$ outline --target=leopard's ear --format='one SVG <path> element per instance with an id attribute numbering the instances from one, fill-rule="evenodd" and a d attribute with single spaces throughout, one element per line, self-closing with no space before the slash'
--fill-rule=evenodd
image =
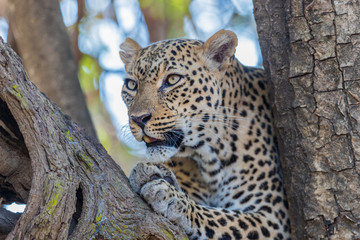
<path id="1" fill-rule="evenodd" d="M 204 60 L 205 64 L 214 68 L 221 69 L 224 64 L 228 61 L 228 59 L 234 55 L 238 40 L 234 32 L 227 30 L 220 30 L 212 36 L 204 43 L 202 51 L 202 56 Z"/>
<path id="2" fill-rule="evenodd" d="M 137 42 L 130 38 L 126 38 L 125 42 L 123 42 L 120 46 L 120 56 L 122 60 L 125 64 L 125 66 L 129 66 L 136 57 L 138 53 L 141 48 L 139 44 Z"/>

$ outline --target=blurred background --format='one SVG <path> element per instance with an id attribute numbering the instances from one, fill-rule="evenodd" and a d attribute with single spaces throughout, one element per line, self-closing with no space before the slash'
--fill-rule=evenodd
<path id="1" fill-rule="evenodd" d="M 134 38 L 142 47 L 154 42 L 170 38 L 188 38 L 199 39 L 204 41 L 220 29 L 226 29 L 234 31 L 238 37 L 238 45 L 236 51 L 236 56 L 244 65 L 253 66 L 261 66 L 262 59 L 257 37 L 255 21 L 253 15 L 253 6 L 251 0 L 98 0 L 61 0 L 59 2 L 63 21 L 70 39 L 75 60 L 78 65 L 78 77 L 99 140 L 113 158 L 127 174 L 138 160 L 143 159 L 145 154 L 145 145 L 136 141 L 133 137 L 128 127 L 128 118 L 126 108 L 121 98 L 121 90 L 125 74 L 124 66 L 119 56 L 119 47 L 126 37 Z M 16 50 L 16 44 L 13 40 L 13 33 L 6 12 L 0 9 L 0 36 Z M 25 205 L 7 205 L 7 209 L 17 212 L 22 212 Z"/>
<path id="2" fill-rule="evenodd" d="M 78 75 L 81 87 L 85 95 L 87 104 L 100 141 L 110 154 L 120 165 L 127 174 L 135 162 L 144 157 L 144 145 L 133 138 L 128 128 L 127 110 L 121 98 L 121 90 L 125 74 L 124 66 L 119 56 L 119 46 L 127 37 L 131 37 L 144 47 L 150 43 L 170 38 L 191 38 L 205 40 L 217 31 L 224 28 L 233 31 L 237 34 L 239 42 L 236 51 L 236 56 L 244 65 L 253 66 L 260 66 L 262 61 L 253 14 L 252 0 L 97 0 L 59 0 L 64 24 L 67 28 L 78 67 Z M 0 35 L 5 41 L 9 41 L 11 33 L 6 17 L 0 14 Z"/>

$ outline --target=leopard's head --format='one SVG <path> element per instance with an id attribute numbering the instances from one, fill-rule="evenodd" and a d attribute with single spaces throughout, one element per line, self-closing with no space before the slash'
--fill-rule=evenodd
<path id="1" fill-rule="evenodd" d="M 128 108 L 130 128 L 137 141 L 145 141 L 147 148 L 147 156 L 149 161 L 165 161 L 176 154 L 182 148 L 195 146 L 200 143 L 198 136 L 204 129 L 204 122 L 210 121 L 211 114 L 216 112 L 221 100 L 221 94 L 219 86 L 227 67 L 231 62 L 233 58 L 237 41 L 236 35 L 230 31 L 221 30 L 215 34 L 204 43 L 200 41 L 184 39 L 167 40 L 155 43 L 142 49 L 134 40 L 127 38 L 125 42 L 121 44 L 120 56 L 125 64 L 127 74 L 122 91 L 122 96 Z"/>

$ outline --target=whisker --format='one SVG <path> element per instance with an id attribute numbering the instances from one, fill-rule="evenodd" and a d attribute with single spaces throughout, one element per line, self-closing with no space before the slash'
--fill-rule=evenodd
<path id="1" fill-rule="evenodd" d="M 214 137 L 216 140 L 213 146 L 214 147 L 218 147 L 218 145 L 217 145 L 219 142 L 223 144 L 224 146 L 224 150 L 226 151 L 230 151 L 228 144 L 220 137 L 219 138 L 219 134 L 215 133 L 212 129 L 208 128 L 207 129 L 207 135 L 211 136 L 209 137 Z M 183 125 L 181 124 L 178 126 L 180 127 Z M 234 133 L 236 133 L 235 130 Z M 231 130 L 233 131 L 232 128 Z"/>

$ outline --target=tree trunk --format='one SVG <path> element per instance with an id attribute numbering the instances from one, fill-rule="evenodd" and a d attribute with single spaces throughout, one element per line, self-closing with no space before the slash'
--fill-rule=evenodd
<path id="1" fill-rule="evenodd" d="M 313 1 L 297 0 L 254 0 L 255 12 L 260 42 L 264 59 L 264 65 L 272 85 L 273 103 L 281 157 L 287 192 L 291 210 L 293 239 L 360 239 L 360 121 L 360 83 L 359 79 L 360 69 L 360 5 L 359 0 L 330 1 L 326 0 Z"/>
<path id="2" fill-rule="evenodd" d="M 28 73 L 33 82 L 53 101 L 60 106 L 62 110 L 85 128 L 90 136 L 96 137 L 96 133 L 94 129 L 78 79 L 78 75 L 77 64 L 72 53 L 70 40 L 63 23 L 59 3 L 57 0 L 8 0 L 8 4 L 11 11 L 10 18 L 10 26 L 12 31 L 18 48 L 23 59 Z"/>
<path id="3" fill-rule="evenodd" d="M 17 55 L 0 38 L 0 151 L 1 155 L 0 164 L 0 190 L 15 194 L 6 194 L 13 200 L 26 202 L 27 207 L 6 239 L 47 239 L 163 239 L 184 239 L 185 235 L 167 220 L 151 211 L 147 204 L 138 196 L 131 191 L 126 177 L 118 165 L 111 159 L 102 146 L 89 136 L 68 117 L 63 115 L 57 107 L 31 83 Z M 1 209 L 0 230 L 9 229 L 8 222 L 4 216 L 13 221 L 18 218 Z"/>
<path id="4" fill-rule="evenodd" d="M 142 8 L 141 10 L 143 14 L 148 30 L 150 43 L 156 42 L 158 41 L 165 40 L 167 37 L 167 20 L 164 13 L 163 12 L 166 10 L 158 10 L 163 13 L 164 14 L 160 14 L 164 16 L 160 17 L 157 17 L 157 18 L 152 15 L 151 10 L 150 8 Z"/>

